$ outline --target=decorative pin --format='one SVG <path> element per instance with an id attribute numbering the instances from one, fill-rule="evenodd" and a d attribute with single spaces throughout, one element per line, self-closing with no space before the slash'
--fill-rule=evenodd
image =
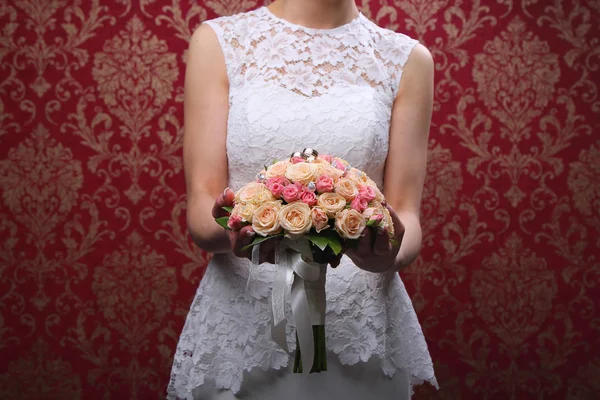
<path id="1" fill-rule="evenodd" d="M 262 183 L 263 182 L 266 180 L 266 175 L 264 173 L 261 173 L 257 174 L 257 180 Z"/>
<path id="2" fill-rule="evenodd" d="M 312 181 L 307 184 L 307 186 L 308 190 L 312 191 L 316 190 L 316 186 L 315 182 Z"/>

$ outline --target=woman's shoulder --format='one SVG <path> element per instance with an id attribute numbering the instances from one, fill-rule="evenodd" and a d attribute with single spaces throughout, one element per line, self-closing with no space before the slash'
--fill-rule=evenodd
<path id="1" fill-rule="evenodd" d="M 367 21 L 365 24 L 371 38 L 373 45 L 382 58 L 395 64 L 404 65 L 413 49 L 419 44 L 418 40 L 405 33 L 394 31 L 390 29 L 379 26 L 374 22 L 365 18 Z"/>
<path id="2" fill-rule="evenodd" d="M 254 23 L 260 19 L 261 9 L 256 9 L 248 11 L 219 17 L 203 21 L 204 23 L 221 30 L 230 31 L 236 33 L 236 35 L 241 37 L 246 33 L 245 31 Z"/>

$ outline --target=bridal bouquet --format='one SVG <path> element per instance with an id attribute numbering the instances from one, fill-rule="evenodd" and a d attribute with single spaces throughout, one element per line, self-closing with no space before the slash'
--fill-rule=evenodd
<path id="1" fill-rule="evenodd" d="M 236 192 L 233 207 L 225 207 L 230 216 L 217 218 L 217 222 L 226 229 L 239 230 L 250 223 L 257 235 L 251 244 L 243 249 L 252 248 L 252 261 L 257 264 L 260 243 L 275 238 L 282 239 L 276 243 L 275 264 L 279 266 L 272 294 L 274 323 L 271 336 L 287 352 L 284 308 L 287 301 L 291 301 L 296 327 L 296 352 L 294 372 L 303 372 L 303 366 L 312 365 L 310 372 L 326 371 L 325 318 L 325 280 L 327 264 L 340 254 L 344 247 L 354 247 L 365 228 L 387 229 L 393 242 L 393 223 L 388 210 L 383 204 L 385 199 L 375 183 L 363 172 L 350 166 L 347 161 L 330 155 L 319 155 L 314 149 L 305 149 L 282 161 L 275 161 L 257 174 L 256 180 L 247 184 Z"/>

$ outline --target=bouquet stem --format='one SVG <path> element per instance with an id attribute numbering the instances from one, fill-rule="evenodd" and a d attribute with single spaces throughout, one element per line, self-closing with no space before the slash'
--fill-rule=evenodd
<path id="1" fill-rule="evenodd" d="M 314 349 L 314 353 L 315 355 L 313 365 L 309 373 L 321 372 L 327 370 L 327 366 L 325 329 L 324 325 L 313 325 Z M 296 373 L 303 373 L 303 368 L 301 354 L 298 337 L 296 334 L 296 348 L 293 372 Z"/>

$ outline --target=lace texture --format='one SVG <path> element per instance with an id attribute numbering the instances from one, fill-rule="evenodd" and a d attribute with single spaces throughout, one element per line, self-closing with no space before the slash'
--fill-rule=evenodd
<path id="1" fill-rule="evenodd" d="M 391 109 L 402 74 L 402 69 L 416 41 L 404 35 L 380 28 L 362 15 L 345 25 L 331 30 L 309 29 L 281 20 L 264 7 L 257 10 L 205 22 L 216 32 L 224 54 L 230 86 L 229 94 L 230 104 L 227 141 L 229 185 L 235 191 L 251 180 L 264 164 L 307 147 L 342 157 L 366 173 L 382 188 L 383 170 L 387 156 Z M 246 290 L 251 263 L 230 254 L 218 254 L 213 257 L 201 282 L 183 328 L 175 355 L 167 398 L 191 399 L 193 389 L 207 382 L 237 393 L 242 383 L 243 372 L 254 368 L 279 369 L 287 366 L 290 357 L 271 340 L 271 289 L 277 267 L 268 263 L 254 268 L 249 286 Z M 412 385 L 428 381 L 437 386 L 425 339 L 410 299 L 398 274 L 374 274 L 358 269 L 349 258 L 343 257 L 339 268 L 328 270 L 326 330 L 328 350 L 339 357 L 340 363 L 351 365 L 377 357 L 385 374 L 391 376 L 399 369 L 409 370 Z M 288 347 L 293 351 L 295 347 L 293 320 L 288 306 Z"/>

